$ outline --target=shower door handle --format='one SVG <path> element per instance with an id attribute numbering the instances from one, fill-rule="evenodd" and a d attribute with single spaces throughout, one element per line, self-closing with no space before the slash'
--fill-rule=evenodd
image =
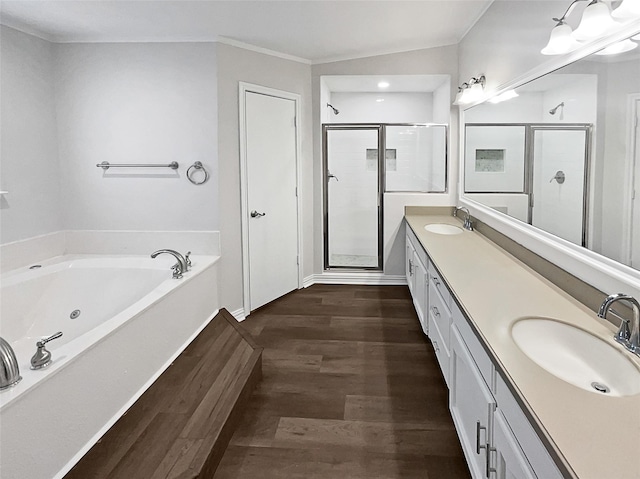
<path id="1" fill-rule="evenodd" d="M 251 211 L 250 215 L 252 218 L 261 217 L 266 215 L 266 213 L 260 213 L 255 210 L 254 210 L 252 211 Z"/>

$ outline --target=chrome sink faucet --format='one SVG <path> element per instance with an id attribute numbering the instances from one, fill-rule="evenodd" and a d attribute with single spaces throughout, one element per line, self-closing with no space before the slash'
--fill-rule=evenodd
<path id="1" fill-rule="evenodd" d="M 174 250 L 168 249 L 161 249 L 151 254 L 151 258 L 155 258 L 159 255 L 164 253 L 173 255 L 176 259 L 177 263 L 172 266 L 173 273 L 172 277 L 175 279 L 179 279 L 182 278 L 184 272 L 188 271 L 188 265 L 190 261 L 188 262 L 182 254 Z"/>
<path id="2" fill-rule="evenodd" d="M 607 313 L 613 304 L 618 301 L 626 301 L 631 305 L 633 312 L 633 322 L 630 327 L 630 320 L 622 317 L 622 322 L 618 331 L 613 338 L 631 352 L 640 356 L 640 303 L 632 296 L 622 293 L 616 293 L 608 296 L 601 305 L 598 313 L 598 317 L 605 319 Z"/>
<path id="3" fill-rule="evenodd" d="M 468 208 L 464 207 L 454 207 L 453 216 L 456 217 L 459 210 L 465 213 L 465 217 L 463 223 L 463 227 L 469 231 L 473 231 L 473 226 L 470 218 L 470 214 Z"/>

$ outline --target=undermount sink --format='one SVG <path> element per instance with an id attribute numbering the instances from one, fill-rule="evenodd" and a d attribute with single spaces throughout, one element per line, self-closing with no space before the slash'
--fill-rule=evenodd
<path id="1" fill-rule="evenodd" d="M 613 396 L 628 396 L 640 393 L 640 370 L 626 357 L 627 353 L 619 350 L 605 341 L 581 329 L 559 321 L 545 318 L 526 318 L 515 322 L 510 333 L 518 347 L 534 362 L 553 375 L 567 382 L 590 392 Z"/>
<path id="2" fill-rule="evenodd" d="M 429 224 L 424 226 L 424 229 L 429 232 L 444 235 L 453 235 L 460 234 L 463 232 L 462 228 L 452 225 L 444 223 L 435 223 Z"/>

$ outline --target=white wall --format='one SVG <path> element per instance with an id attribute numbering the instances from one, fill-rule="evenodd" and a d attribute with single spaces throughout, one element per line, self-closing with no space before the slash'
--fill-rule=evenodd
<path id="1" fill-rule="evenodd" d="M 217 118 L 216 55 L 214 44 L 120 43 L 116 44 L 55 44 L 55 60 L 56 95 L 64 209 L 64 228 L 69 229 L 144 230 L 218 230 Z M 106 172 L 94 165 L 103 161 L 114 163 L 162 163 L 179 162 L 180 166 L 176 172 L 167 168 L 111 169 Z M 200 187 L 192 184 L 186 179 L 186 170 L 195 161 L 201 161 L 211 174 L 210 180 Z"/>
<path id="2" fill-rule="evenodd" d="M 424 92 L 409 93 L 405 92 L 386 93 L 358 92 L 332 92 L 330 98 L 330 103 L 339 110 L 340 115 L 329 114 L 329 123 L 427 123 L 433 121 L 433 94 Z M 327 106 L 327 113 L 332 111 Z M 385 100 L 379 103 L 380 99 Z"/>
<path id="3" fill-rule="evenodd" d="M 2 101 L 0 105 L 0 134 L 2 139 L 0 149 L 0 165 L 1 171 L 0 190 L 7 190 L 10 194 L 0 197 L 0 244 L 16 241 L 61 230 L 62 224 L 60 190 L 60 175 L 54 99 L 53 64 L 52 45 L 45 41 L 0 25 L 1 36 L 0 45 L 0 84 Z"/>
<path id="4" fill-rule="evenodd" d="M 314 272 L 321 273 L 323 268 L 322 181 L 322 159 L 321 144 L 320 109 L 327 106 L 319 103 L 321 88 L 321 75 L 406 75 L 447 74 L 451 76 L 451 88 L 457 86 L 458 78 L 457 46 L 446 46 L 436 48 L 322 64 L 312 65 L 314 140 L 313 144 L 314 162 L 313 168 L 314 200 L 313 212 L 315 241 Z M 455 178 L 449 181 L 449 192 L 442 194 L 428 194 L 394 193 L 385 194 L 383 199 L 384 213 L 383 229 L 384 233 L 384 274 L 391 275 L 404 275 L 404 225 L 403 221 L 405 205 L 429 206 L 446 206 L 454 204 L 457 193 L 455 182 L 457 175 L 457 160 L 450 160 L 458 157 L 456 142 L 449 142 L 448 178 Z M 451 127 L 449 131 L 450 138 L 457 138 L 457 113 L 451 111 L 451 103 L 453 99 L 449 93 L 447 113 L 438 112 L 438 122 L 450 123 Z M 443 106 L 444 88 L 438 97 L 438 105 Z M 449 122 L 450 112 L 452 116 Z"/>
<path id="5" fill-rule="evenodd" d="M 218 77 L 219 169 L 220 181 L 220 230 L 221 234 L 220 297 L 221 306 L 233 311 L 242 308 L 242 272 L 240 183 L 238 82 L 242 81 L 299 94 L 302 98 L 300 126 L 302 154 L 300 159 L 302 183 L 300 187 L 303 216 L 303 245 L 302 258 L 304 276 L 310 276 L 313 271 L 314 233 L 313 214 L 313 196 L 314 184 L 311 148 L 311 69 L 308 65 L 223 44 L 217 44 Z"/>

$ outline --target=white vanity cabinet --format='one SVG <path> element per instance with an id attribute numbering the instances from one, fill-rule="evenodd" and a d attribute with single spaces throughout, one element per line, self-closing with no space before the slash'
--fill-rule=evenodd
<path id="1" fill-rule="evenodd" d="M 428 336 L 428 311 L 429 307 L 428 296 L 428 277 L 426 265 L 427 261 L 426 253 L 412 232 L 408 231 L 406 238 L 406 260 L 405 269 L 407 281 L 411 294 L 418 318 L 421 324 L 424 334 Z"/>
<path id="2" fill-rule="evenodd" d="M 450 333 L 452 318 L 451 308 L 452 300 L 450 294 L 439 275 L 433 264 L 429 260 L 428 273 L 428 293 L 429 299 L 428 324 L 429 336 L 432 342 L 437 359 L 446 383 L 450 387 L 449 371 L 450 369 Z"/>
<path id="3" fill-rule="evenodd" d="M 407 279 L 418 315 L 425 331 L 432 341 L 437 359 L 450 392 L 450 410 L 473 479 L 562 479 L 563 477 L 525 414 L 496 368 L 470 323 L 461 311 L 454 297 L 455 292 L 450 290 L 411 229 L 407 227 Z"/>
<path id="4" fill-rule="evenodd" d="M 489 453 L 496 459 L 492 459 L 489 472 L 494 473 L 496 479 L 535 479 L 536 477 L 532 470 L 530 465 L 503 414 L 501 409 L 494 410 L 493 423 L 493 445 Z"/>
<path id="5" fill-rule="evenodd" d="M 456 327 L 452 327 L 451 344 L 451 371 L 450 394 L 450 409 L 457 432 L 473 478 L 487 478 L 489 474 L 491 433 L 491 423 L 496 404 L 489 388 L 480 374 Z"/>
<path id="6" fill-rule="evenodd" d="M 473 477 L 479 479 L 559 479 L 563 477 L 501 376 L 497 372 L 493 363 L 460 310 L 454 307 L 451 331 L 452 354 L 451 359 L 450 408 Z M 470 431 L 472 420 L 476 421 L 477 431 Z M 477 463 L 484 459 L 484 469 L 480 470 Z M 470 432 L 475 432 L 475 436 L 469 439 Z"/>

